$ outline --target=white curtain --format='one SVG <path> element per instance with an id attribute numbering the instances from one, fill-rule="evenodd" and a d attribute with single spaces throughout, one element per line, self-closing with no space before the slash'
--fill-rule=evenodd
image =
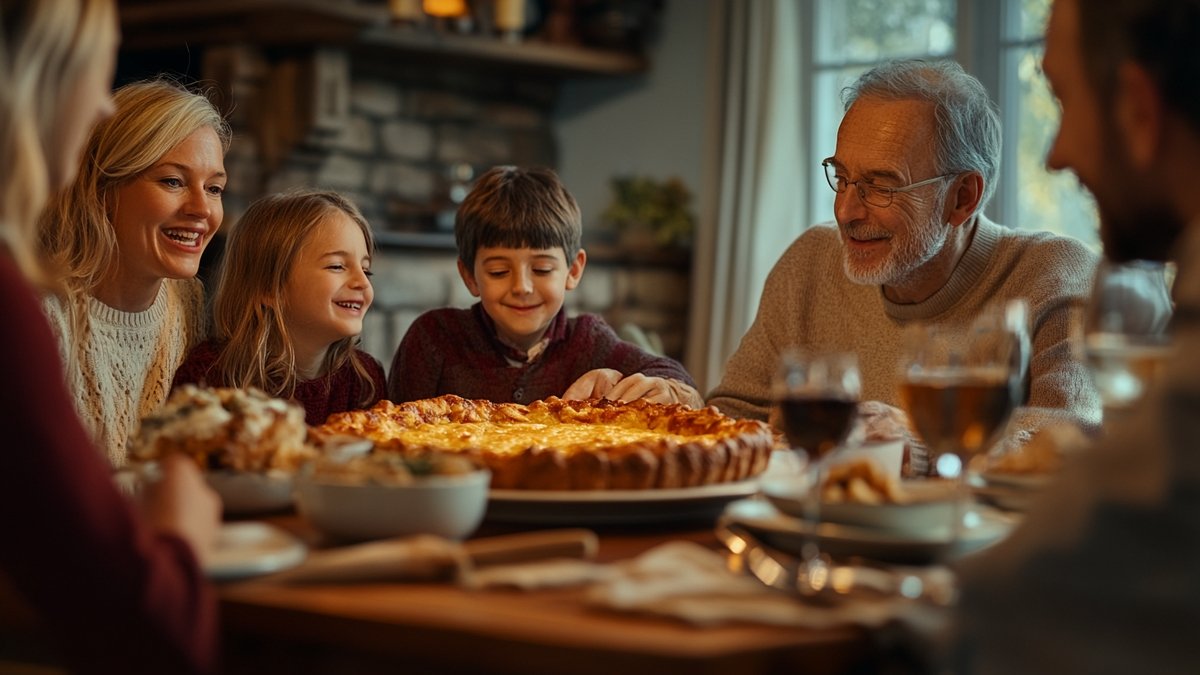
<path id="1" fill-rule="evenodd" d="M 712 93 L 709 138 L 716 140 L 709 154 L 704 189 L 708 199 L 702 205 L 702 223 L 697 232 L 686 364 L 703 392 L 718 384 L 726 361 L 753 320 L 765 277 L 780 255 L 802 229 L 804 181 L 800 75 L 801 59 L 799 4 L 793 0 L 712 0 L 714 49 L 710 69 L 717 75 Z"/>

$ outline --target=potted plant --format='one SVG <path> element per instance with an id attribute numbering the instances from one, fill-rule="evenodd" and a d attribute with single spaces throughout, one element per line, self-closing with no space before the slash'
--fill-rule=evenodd
<path id="1" fill-rule="evenodd" d="M 617 232 L 621 243 L 632 248 L 679 246 L 689 246 L 695 226 L 695 217 L 691 210 L 692 194 L 679 178 L 673 177 L 662 181 L 641 176 L 622 176 L 611 179 L 613 199 L 601 215 L 601 220 Z"/>

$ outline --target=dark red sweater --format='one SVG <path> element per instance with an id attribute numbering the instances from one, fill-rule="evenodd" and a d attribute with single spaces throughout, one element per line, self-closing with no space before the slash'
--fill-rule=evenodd
<path id="1" fill-rule="evenodd" d="M 366 389 L 356 376 L 353 366 L 348 363 L 340 369 L 323 377 L 299 382 L 292 398 L 306 410 L 306 423 L 311 426 L 323 425 L 330 414 L 371 407 L 386 395 L 386 383 L 382 366 L 378 360 L 361 350 L 355 350 L 354 358 L 359 359 L 366 367 L 374 384 L 374 390 L 364 405 L 363 398 Z M 194 347 L 174 375 L 172 389 L 184 384 L 201 384 L 213 387 L 222 387 L 230 385 L 216 377 L 212 369 L 220 353 L 220 346 L 212 339 Z"/>
<path id="2" fill-rule="evenodd" d="M 567 388 L 586 372 L 599 368 L 612 368 L 626 375 L 640 373 L 651 376 L 675 379 L 694 387 L 693 379 L 680 364 L 672 359 L 649 354 L 633 344 L 620 339 L 601 317 L 588 313 L 568 320 L 562 310 L 548 330 L 550 341 L 543 353 L 531 363 L 512 367 L 504 357 L 514 350 L 500 342 L 491 320 L 478 303 L 469 309 L 444 308 L 426 312 L 413 323 L 398 347 L 389 375 L 389 398 L 396 403 L 454 393 L 465 398 L 523 403 L 563 394 Z"/>
<path id="3" fill-rule="evenodd" d="M 0 252 L 0 312 L 5 326 L 0 335 L 0 423 L 6 449 L 0 481 L 0 569 L 46 623 L 73 673 L 159 673 L 206 672 L 216 669 L 216 598 L 188 544 L 176 536 L 152 531 L 114 486 L 109 466 L 79 420 L 67 391 L 55 339 L 35 294 L 7 254 Z"/>

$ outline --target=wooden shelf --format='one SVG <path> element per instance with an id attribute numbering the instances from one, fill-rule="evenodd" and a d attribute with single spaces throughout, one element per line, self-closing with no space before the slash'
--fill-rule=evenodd
<path id="1" fill-rule="evenodd" d="M 363 31 L 354 42 L 357 48 L 364 50 L 398 53 L 444 63 L 470 63 L 480 67 L 515 68 L 563 76 L 621 76 L 638 74 L 647 71 L 647 59 L 633 54 L 532 41 L 512 44 L 495 37 L 434 32 L 411 28 L 400 28 L 388 26 L 373 26 Z"/>
<path id="2" fill-rule="evenodd" d="M 348 1 L 320 0 L 150 0 L 131 2 L 127 0 L 120 5 L 124 50 L 151 50 L 238 42 L 277 47 L 310 47 L 314 45 L 342 45 L 373 54 L 408 57 L 423 62 L 466 64 L 483 68 L 494 67 L 515 68 L 563 77 L 632 75 L 646 71 L 648 64 L 644 57 L 630 53 L 532 41 L 511 43 L 492 36 L 455 34 L 423 28 L 393 25 L 385 8 L 376 4 L 367 6 Z"/>
<path id="3" fill-rule="evenodd" d="M 656 267 L 680 269 L 688 269 L 691 264 L 691 249 L 682 247 L 632 248 L 609 242 L 585 241 L 583 246 L 587 252 L 589 262 L 602 265 L 619 265 L 637 267 Z M 454 252 L 456 249 L 453 232 L 410 232 L 381 230 L 375 233 L 377 246 L 384 251 L 413 251 Z"/>

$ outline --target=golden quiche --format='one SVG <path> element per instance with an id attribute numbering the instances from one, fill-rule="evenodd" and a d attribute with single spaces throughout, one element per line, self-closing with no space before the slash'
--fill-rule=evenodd
<path id="1" fill-rule="evenodd" d="M 769 426 L 759 421 L 730 419 L 713 408 L 697 409 L 639 401 L 624 403 L 606 400 L 566 401 L 553 397 L 526 405 L 463 399 L 452 394 L 399 404 L 381 400 L 374 408 L 331 415 L 326 424 L 313 430 L 315 436 L 351 434 L 373 440 L 378 452 L 420 453 L 443 451 L 462 452 L 491 469 L 493 489 L 577 490 L 677 488 L 743 480 L 765 470 L 774 442 Z"/>

